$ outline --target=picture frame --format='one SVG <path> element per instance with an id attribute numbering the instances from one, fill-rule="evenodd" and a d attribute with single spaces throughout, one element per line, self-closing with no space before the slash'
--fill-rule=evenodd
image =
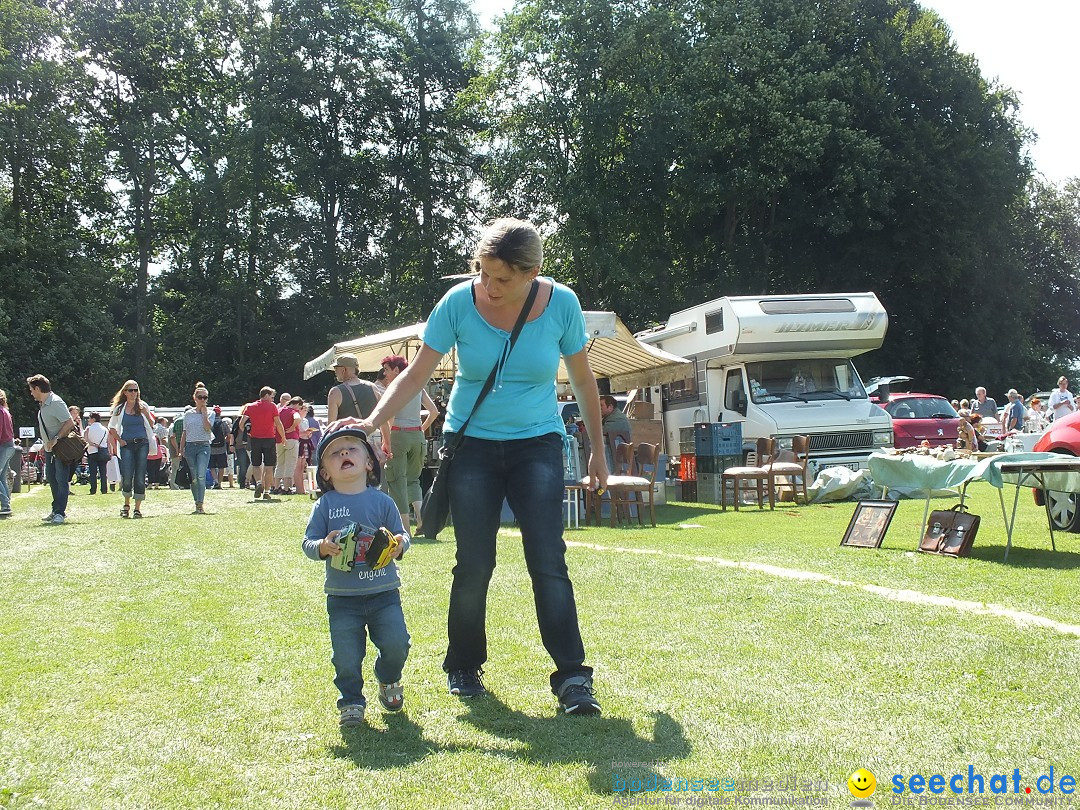
<path id="1" fill-rule="evenodd" d="M 872 548 L 880 548 L 885 535 L 898 505 L 898 501 L 884 500 L 859 500 L 841 542 L 841 546 Z"/>

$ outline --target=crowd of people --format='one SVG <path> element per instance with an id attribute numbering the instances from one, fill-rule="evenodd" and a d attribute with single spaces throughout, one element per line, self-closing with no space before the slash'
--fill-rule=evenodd
<path id="1" fill-rule="evenodd" d="M 996 424 L 1001 435 L 1016 433 L 1043 433 L 1053 419 L 1059 419 L 1077 411 L 1078 405 L 1073 394 L 1068 389 L 1068 378 L 1060 375 L 1056 388 L 1049 396 L 1046 408 L 1038 396 L 1032 395 L 1026 406 L 1023 396 L 1014 388 L 1009 389 L 1006 395 L 1008 402 L 1001 410 L 995 399 L 988 396 L 984 386 L 976 387 L 974 399 L 951 400 L 951 404 L 960 417 L 959 434 L 959 444 L 961 448 L 985 451 L 988 447 L 988 424 Z"/>
<path id="2" fill-rule="evenodd" d="M 155 415 L 153 406 L 144 401 L 138 381 L 128 379 L 115 394 L 107 410 L 82 413 L 77 406 L 69 406 L 53 390 L 47 377 L 39 374 L 26 379 L 30 395 L 38 402 L 37 425 L 38 440 L 27 452 L 38 457 L 42 476 L 51 488 L 53 499 L 46 523 L 62 524 L 66 518 L 71 483 L 88 484 L 91 496 L 119 491 L 123 496 L 120 518 L 142 518 L 147 491 L 165 487 L 191 490 L 196 514 L 205 514 L 205 492 L 225 486 L 253 489 L 258 497 L 270 498 L 270 494 L 305 494 L 305 469 L 313 456 L 322 429 L 313 407 L 299 398 L 284 393 L 279 404 L 270 401 L 273 417 L 289 426 L 280 439 L 271 433 L 272 444 L 281 441 L 282 449 L 263 466 L 264 453 L 255 466 L 251 462 L 252 429 L 264 425 L 254 402 L 244 406 L 238 419 L 223 414 L 220 405 L 209 406 L 210 394 L 204 383 L 195 382 L 191 404 L 173 419 Z M 16 442 L 4 391 L 0 393 L 0 469 L 7 470 L 21 446 Z M 52 450 L 58 438 L 77 435 L 86 443 L 82 459 L 64 462 Z M 6 474 L 0 477 L 0 518 L 12 514 Z M 247 409 L 252 409 L 252 418 L 243 418 Z"/>

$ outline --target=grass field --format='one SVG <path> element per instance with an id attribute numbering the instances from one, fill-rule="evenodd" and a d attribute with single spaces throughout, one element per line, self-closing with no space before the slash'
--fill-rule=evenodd
<path id="1" fill-rule="evenodd" d="M 726 780 L 734 791 L 646 794 L 711 800 L 806 795 L 822 807 L 848 807 L 847 776 L 861 766 L 877 775 L 876 805 L 889 805 L 892 775 L 980 774 L 1021 774 L 1021 792 L 1043 774 L 1080 776 L 1080 535 L 1060 535 L 1053 553 L 1042 512 L 1022 493 L 1014 549 L 1003 565 L 1005 534 L 996 490 L 980 484 L 970 499 L 983 520 L 972 558 L 958 560 L 914 554 L 924 504 L 902 501 L 881 550 L 839 548 L 852 503 L 721 513 L 718 507 L 682 503 L 659 509 L 659 528 L 571 530 L 568 556 L 603 717 L 560 717 L 547 685 L 550 662 L 540 644 L 527 576 L 514 529 L 506 526 L 489 604 L 488 698 L 461 701 L 447 694 L 441 668 L 453 542 L 417 542 L 403 564 L 403 603 L 414 645 L 405 673 L 406 711 L 382 716 L 369 692 L 368 727 L 342 735 L 338 727 L 320 566 L 303 557 L 299 544 L 311 502 L 300 496 L 262 505 L 239 491 L 208 492 L 208 517 L 196 517 L 188 492 L 150 492 L 143 521 L 119 520 L 120 496 L 92 497 L 77 486 L 64 527 L 39 524 L 49 505 L 47 488 L 14 497 L 15 516 L 0 523 L 0 806 L 62 808 L 594 808 L 628 801 L 631 779 Z M 799 793 L 778 791 L 793 778 Z"/>

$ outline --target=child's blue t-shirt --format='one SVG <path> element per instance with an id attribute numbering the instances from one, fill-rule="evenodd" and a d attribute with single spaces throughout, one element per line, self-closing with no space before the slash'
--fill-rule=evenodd
<path id="1" fill-rule="evenodd" d="M 572 355 L 582 350 L 588 341 L 583 313 L 576 294 L 564 285 L 554 282 L 550 301 L 539 318 L 525 323 L 512 352 L 497 376 L 494 387 L 470 422 L 466 434 L 473 437 L 495 440 L 525 439 L 550 433 L 565 433 L 563 423 L 559 416 L 555 385 L 560 357 Z M 477 311 L 472 296 L 473 280 L 468 280 L 450 289 L 431 312 L 422 336 L 424 343 L 441 354 L 457 347 L 457 372 L 447 409 L 445 430 L 457 433 L 472 411 L 477 398 L 492 369 L 509 344 L 510 333 L 492 326 Z"/>
<path id="2" fill-rule="evenodd" d="M 393 499 L 379 490 L 369 487 L 359 494 L 343 494 L 332 490 L 321 496 L 313 507 L 303 542 L 304 553 L 313 560 L 320 561 L 319 544 L 331 531 L 342 529 L 351 523 L 363 524 L 372 528 L 384 527 L 403 537 L 402 554 L 409 549 L 410 539 L 402 526 L 400 514 Z M 326 566 L 325 593 L 338 596 L 370 595 L 399 588 L 401 583 L 396 564 L 393 560 L 381 569 L 373 571 L 361 560 L 356 562 L 351 572 L 342 571 L 331 566 L 327 557 Z"/>

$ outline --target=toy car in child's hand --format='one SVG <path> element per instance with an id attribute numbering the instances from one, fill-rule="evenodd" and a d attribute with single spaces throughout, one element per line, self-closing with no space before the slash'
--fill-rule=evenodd
<path id="1" fill-rule="evenodd" d="M 393 558 L 393 554 L 401 544 L 401 540 L 385 527 L 380 527 L 374 534 L 364 555 L 365 562 L 371 570 L 377 570 L 387 565 Z"/>

